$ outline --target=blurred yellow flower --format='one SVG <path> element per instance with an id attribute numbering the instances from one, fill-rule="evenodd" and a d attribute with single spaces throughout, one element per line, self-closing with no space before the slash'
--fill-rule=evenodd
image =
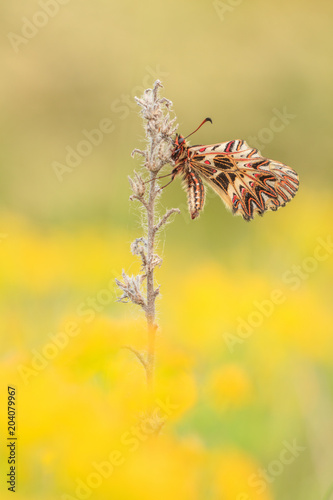
<path id="1" fill-rule="evenodd" d="M 204 464 L 205 454 L 200 448 L 196 447 L 190 442 L 174 439 L 167 435 L 162 435 L 157 439 L 151 438 L 141 444 L 140 448 L 126 458 L 124 464 L 114 472 L 114 476 L 105 489 L 111 496 L 120 500 L 139 500 L 143 498 L 147 500 L 171 500 L 201 500 L 200 492 L 202 468 Z"/>
<path id="2" fill-rule="evenodd" d="M 182 370 L 178 371 L 178 370 L 171 374 L 158 369 L 156 377 L 157 382 L 156 387 L 156 400 L 162 402 L 166 408 L 167 418 L 171 420 L 178 419 L 184 415 L 188 410 L 194 406 L 197 400 L 197 386 L 193 375 Z"/>
<path id="3" fill-rule="evenodd" d="M 222 452 L 216 457 L 215 464 L 215 473 L 214 486 L 216 498 L 226 500 L 272 500 L 269 483 L 260 478 L 258 472 L 260 468 L 253 459 L 241 452 L 236 450 Z"/>
<path id="4" fill-rule="evenodd" d="M 220 368 L 213 370 L 209 376 L 206 387 L 209 402 L 215 407 L 221 410 L 232 408 L 236 408 L 242 406 L 248 402 L 252 394 L 252 385 L 248 373 L 240 365 L 231 363 Z"/>

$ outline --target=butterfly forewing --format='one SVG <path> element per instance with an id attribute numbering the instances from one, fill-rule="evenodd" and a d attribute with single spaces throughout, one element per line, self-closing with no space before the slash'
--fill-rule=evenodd
<path id="1" fill-rule="evenodd" d="M 283 206 L 295 196 L 298 188 L 298 177 L 295 171 L 283 164 L 263 157 L 257 149 L 250 148 L 245 141 L 238 140 L 206 146 L 196 146 L 188 148 L 188 168 L 195 173 L 198 180 L 201 176 L 217 193 L 222 199 L 227 207 L 236 215 L 242 215 L 245 220 L 251 220 L 257 212 L 261 215 L 268 210 L 275 210 Z"/>

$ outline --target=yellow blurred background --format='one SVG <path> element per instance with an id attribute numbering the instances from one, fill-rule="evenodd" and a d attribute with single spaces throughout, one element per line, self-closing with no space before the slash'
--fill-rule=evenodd
<path id="1" fill-rule="evenodd" d="M 4 2 L 1 6 L 1 180 L 0 185 L 1 361 L 0 421 L 1 499 L 12 493 L 7 490 L 7 384 L 17 387 L 17 500 L 83 499 L 266 500 L 332 500 L 333 464 L 332 274 L 333 268 L 331 122 L 333 70 L 332 4 L 327 2 L 242 0 L 177 2 L 82 0 L 35 0 L 27 2 Z M 114 279 L 124 270 L 135 275 L 140 265 L 130 253 L 130 242 L 142 235 L 141 211 L 130 201 L 127 176 L 140 167 L 140 160 L 129 157 L 132 149 L 144 147 L 144 133 L 134 98 L 158 78 L 163 82 L 162 94 L 173 101 L 180 134 L 190 134 L 207 115 L 214 119 L 192 138 L 192 144 L 208 144 L 240 138 L 261 149 L 263 154 L 292 166 L 300 175 L 300 192 L 285 208 L 248 223 L 227 213 L 218 196 L 209 195 L 204 213 L 194 223 L 189 219 L 185 195 L 178 180 L 164 191 L 159 210 L 179 206 L 182 212 L 158 239 L 164 265 L 156 272 L 162 295 L 157 302 L 159 328 L 157 345 L 156 404 L 167 420 L 157 439 L 141 429 L 145 402 L 144 370 L 123 344 L 145 348 L 144 319 L 134 306 L 117 303 Z"/>

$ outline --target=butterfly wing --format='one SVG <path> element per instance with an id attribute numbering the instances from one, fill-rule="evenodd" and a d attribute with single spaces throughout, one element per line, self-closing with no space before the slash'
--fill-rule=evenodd
<path id="1" fill-rule="evenodd" d="M 279 162 L 262 157 L 259 151 L 249 147 L 245 141 L 235 140 L 229 142 L 206 146 L 196 146 L 189 149 L 189 164 L 192 170 L 204 179 L 217 193 L 222 199 L 227 207 L 236 215 L 242 215 L 245 220 L 251 220 L 257 213 L 261 215 L 268 210 L 276 210 L 284 205 L 294 197 L 298 189 L 299 182 L 296 172 L 289 167 Z"/>

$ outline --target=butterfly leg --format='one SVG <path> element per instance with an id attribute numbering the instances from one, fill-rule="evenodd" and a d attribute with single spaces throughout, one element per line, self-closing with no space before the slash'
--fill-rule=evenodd
<path id="1" fill-rule="evenodd" d="M 152 182 L 152 180 L 158 180 L 169 176 L 172 175 L 172 172 L 169 173 L 165 175 L 160 176 L 153 179 L 149 179 L 149 180 L 144 182 L 145 184 L 148 183 Z"/>
<path id="2" fill-rule="evenodd" d="M 162 185 L 160 189 L 163 189 L 173 182 L 174 178 L 174 176 L 168 183 L 163 186 Z"/>
<path id="3" fill-rule="evenodd" d="M 165 177 L 169 175 L 173 176 L 172 177 L 171 180 L 165 185 L 160 188 L 163 189 L 173 182 L 174 178 L 175 180 L 176 175 L 180 173 L 183 167 L 177 166 L 171 170 L 173 171 L 165 176 L 162 177 Z"/>

